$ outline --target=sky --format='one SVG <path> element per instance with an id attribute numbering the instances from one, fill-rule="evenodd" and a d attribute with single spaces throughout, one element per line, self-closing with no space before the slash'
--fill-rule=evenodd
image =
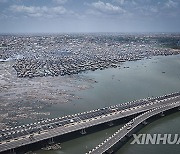
<path id="1" fill-rule="evenodd" d="M 52 33 L 85 32 L 143 32 L 180 32 L 180 0 L 0 0 L 0 33 Z"/>

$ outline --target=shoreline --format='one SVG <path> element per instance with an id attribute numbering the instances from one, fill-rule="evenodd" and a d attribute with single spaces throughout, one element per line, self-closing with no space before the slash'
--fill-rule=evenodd
<path id="1" fill-rule="evenodd" d="M 12 69 L 9 64 L 8 66 L 10 70 L 8 73 L 7 69 L 3 69 L 7 71 L 6 78 L 5 78 L 7 83 L 4 82 L 6 86 L 6 91 L 3 87 L 1 91 L 4 90 L 4 93 L 1 92 L 1 108 L 9 108 L 8 106 L 11 106 L 11 111 L 8 109 L 8 113 L 12 113 L 13 117 L 11 119 L 11 114 L 9 115 L 5 114 L 5 111 L 1 112 L 1 117 L 4 117 L 8 121 L 15 121 L 17 122 L 11 125 L 17 125 L 19 122 L 24 123 L 31 121 L 30 119 L 35 120 L 39 120 L 39 119 L 58 116 L 67 114 L 66 111 L 61 110 L 64 108 L 70 113 L 74 113 L 76 111 L 70 111 L 67 106 L 70 108 L 73 108 L 70 106 L 76 106 L 77 102 L 82 100 L 80 99 L 84 98 L 77 93 L 82 93 L 88 89 L 93 90 L 93 85 L 97 85 L 99 81 L 96 80 L 91 74 L 99 72 L 105 72 L 109 70 L 121 70 L 132 69 L 126 64 L 139 64 L 147 60 L 152 60 L 145 58 L 137 61 L 128 61 L 121 64 L 121 67 L 115 68 L 110 68 L 103 70 L 91 71 L 87 71 L 79 75 L 72 77 L 67 76 L 66 78 L 62 77 L 43 77 L 30 79 L 22 78 L 18 78 L 10 77 Z M 151 59 L 162 58 L 166 56 L 155 56 Z M 60 109 L 60 114 L 58 115 L 58 109 Z M 48 95 L 48 91 L 51 92 L 51 95 Z M 54 110 L 57 110 L 57 113 L 54 114 Z M 172 55 L 169 57 L 175 56 L 179 56 L 177 55 Z M 16 110 L 16 113 L 13 113 L 13 110 Z M 112 75 L 112 80 L 114 77 Z M 17 109 L 16 106 L 19 108 Z M 13 103 L 16 102 L 16 104 Z M 58 82 L 58 87 L 57 85 Z M 9 102 L 14 102 L 12 103 Z M 77 111 L 77 106 L 76 109 Z"/>

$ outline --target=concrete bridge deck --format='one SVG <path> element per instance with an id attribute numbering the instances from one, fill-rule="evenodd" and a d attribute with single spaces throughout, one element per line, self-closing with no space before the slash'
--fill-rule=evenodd
<path id="1" fill-rule="evenodd" d="M 102 154 L 106 152 L 116 144 L 122 140 L 134 129 L 140 124 L 142 124 L 144 121 L 153 116 L 159 114 L 163 112 L 180 106 L 180 98 L 179 101 L 174 101 L 165 105 L 160 106 L 156 108 L 149 110 L 145 112 L 133 119 L 129 122 L 126 124 L 111 136 L 101 143 L 96 147 L 87 153 L 88 154 Z"/>
<path id="2" fill-rule="evenodd" d="M 136 101 L 121 104 L 113 106 L 81 113 L 66 116 L 53 119 L 50 119 L 29 124 L 3 130 L 0 131 L 0 152 L 2 152 L 15 149 L 22 146 L 29 145 L 41 141 L 73 132 L 94 126 L 109 122 L 119 119 L 134 115 L 138 113 L 142 113 L 151 109 L 159 107 L 179 100 L 180 98 L 180 93 L 178 92 L 173 94 L 165 95 L 160 97 L 144 99 Z"/>

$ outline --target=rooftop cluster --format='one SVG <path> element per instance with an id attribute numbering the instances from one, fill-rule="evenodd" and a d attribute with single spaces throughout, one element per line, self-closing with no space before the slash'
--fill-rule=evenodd
<path id="1" fill-rule="evenodd" d="M 155 55 L 167 55 L 178 54 L 180 51 L 172 49 L 172 43 L 174 48 L 174 44 L 178 44 L 180 37 L 179 35 L 131 35 L 109 34 L 63 34 L 59 35 L 45 35 L 34 36 L 36 35 L 10 36 L 8 35 L 0 36 L 0 57 L 1 61 L 9 60 L 14 58 L 15 62 L 13 66 L 17 73 L 17 77 L 25 77 L 52 76 L 64 75 L 77 74 L 84 71 L 91 70 L 102 69 L 110 67 L 117 67 L 121 62 L 128 61 L 132 61 L 139 60 L 146 57 L 148 58 Z M 167 39 L 170 40 L 167 45 L 163 40 Z"/>

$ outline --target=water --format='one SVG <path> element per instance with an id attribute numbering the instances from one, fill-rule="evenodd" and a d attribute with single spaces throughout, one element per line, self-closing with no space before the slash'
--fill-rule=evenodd
<path id="1" fill-rule="evenodd" d="M 167 134 L 169 133 L 173 135 L 175 134 L 179 134 L 180 135 L 179 131 L 180 127 L 179 121 L 180 119 L 180 113 L 175 113 L 168 116 L 155 121 L 144 128 L 138 133 L 145 134 Z M 175 154 L 179 154 L 180 150 L 180 146 L 178 145 L 171 145 L 165 144 L 167 145 L 160 144 L 154 145 L 150 144 L 144 145 L 139 145 L 135 144 L 133 145 L 129 143 L 133 140 L 131 140 L 116 153 L 118 154 L 130 154 L 134 153 L 141 154 L 147 153 L 145 154 L 157 154 L 161 153 L 166 154 L 172 153 Z M 172 139 L 173 141 L 173 136 Z"/>
<path id="2" fill-rule="evenodd" d="M 54 116 L 66 114 L 70 114 L 89 110 L 121 103 L 137 99 L 154 96 L 159 96 L 164 94 L 173 92 L 180 91 L 180 54 L 175 56 L 171 56 L 163 57 L 162 56 L 154 57 L 151 59 L 145 59 L 140 61 L 132 62 L 127 62 L 123 64 L 120 68 L 112 68 L 104 70 L 98 70 L 94 72 L 90 71 L 91 72 L 84 73 L 84 75 L 95 79 L 98 83 L 93 84 L 93 88 L 78 92 L 76 94 L 83 98 L 79 100 L 74 100 L 70 103 L 55 106 L 51 107 L 51 110 L 54 111 Z M 61 144 L 62 148 L 61 150 L 45 152 L 43 151 L 37 151 L 38 154 L 50 153 L 65 154 L 73 154 L 77 153 L 79 154 L 84 153 L 92 149 L 96 145 L 115 132 L 115 131 L 122 126 L 118 126 L 107 130 L 102 131 L 66 142 Z M 177 133 L 180 127 L 180 123 L 177 122 L 180 120 L 180 113 L 177 113 L 170 116 L 161 119 L 149 125 L 140 131 L 150 133 L 156 132 L 166 133 L 168 132 Z M 130 145 L 128 142 L 125 146 L 120 149 L 117 153 L 129 154 L 130 153 L 148 153 L 147 150 L 149 150 L 149 153 L 159 153 L 161 150 L 164 153 L 171 153 L 173 145 L 169 146 L 161 145 L 158 146 L 154 145 L 138 146 L 140 145 Z M 173 153 L 177 153 L 180 151 L 180 147 L 174 145 L 174 149 Z"/>

